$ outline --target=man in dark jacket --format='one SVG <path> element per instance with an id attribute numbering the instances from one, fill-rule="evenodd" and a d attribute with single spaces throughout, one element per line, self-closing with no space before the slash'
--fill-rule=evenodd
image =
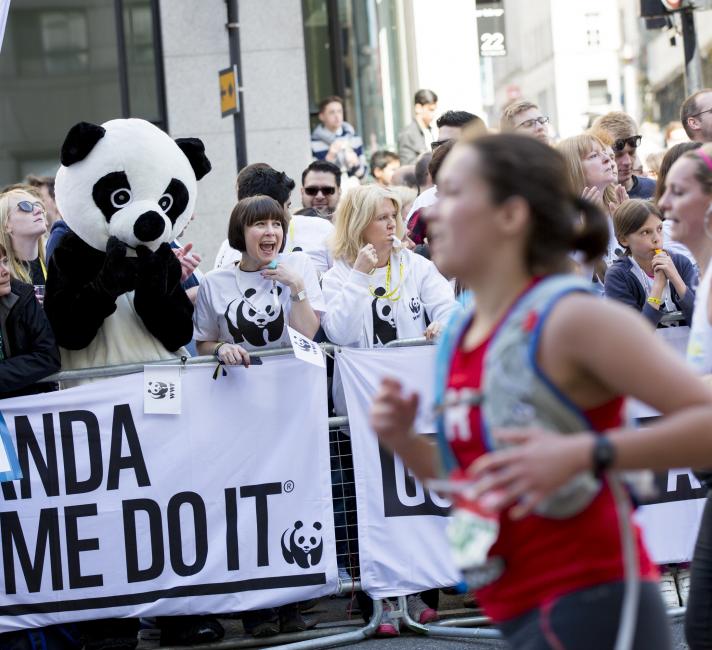
<path id="1" fill-rule="evenodd" d="M 10 277 L 8 262 L 6 252 L 0 246 L 0 399 L 49 391 L 56 386 L 52 383 L 35 383 L 60 369 L 60 357 L 51 328 L 35 296 L 33 287 Z"/>
<path id="2" fill-rule="evenodd" d="M 437 132 L 432 128 L 438 100 L 437 96 L 432 90 L 422 89 L 416 92 L 414 99 L 414 120 L 399 133 L 398 140 L 398 153 L 402 165 L 414 164 L 420 154 L 430 150 L 431 144 L 436 138 Z"/>

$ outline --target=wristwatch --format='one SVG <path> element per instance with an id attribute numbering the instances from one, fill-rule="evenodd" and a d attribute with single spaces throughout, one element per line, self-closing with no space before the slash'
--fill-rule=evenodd
<path id="1" fill-rule="evenodd" d="M 604 435 L 596 435 L 593 451 L 593 472 L 595 477 L 600 479 L 603 475 L 612 465 L 615 459 L 615 448 L 610 439 Z"/>
<path id="2" fill-rule="evenodd" d="M 296 294 L 292 292 L 290 296 L 292 301 L 296 302 L 300 302 L 305 301 L 307 297 L 305 289 L 303 289 Z"/>

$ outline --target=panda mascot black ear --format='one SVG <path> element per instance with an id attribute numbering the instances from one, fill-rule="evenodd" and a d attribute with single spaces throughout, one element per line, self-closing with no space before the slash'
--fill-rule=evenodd
<path id="1" fill-rule="evenodd" d="M 100 139 L 104 136 L 106 131 L 103 127 L 87 122 L 80 122 L 72 127 L 67 134 L 61 149 L 60 156 L 61 164 L 67 167 L 84 159 L 89 154 Z"/>
<path id="2" fill-rule="evenodd" d="M 211 171 L 212 167 L 210 162 L 205 154 L 205 147 L 201 140 L 197 138 L 179 138 L 174 141 L 187 157 L 194 171 L 197 180 L 201 180 L 205 175 Z"/>

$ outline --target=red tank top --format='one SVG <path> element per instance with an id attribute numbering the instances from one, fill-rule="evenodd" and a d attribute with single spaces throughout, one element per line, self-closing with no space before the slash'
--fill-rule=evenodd
<path id="1" fill-rule="evenodd" d="M 583 512 L 571 518 L 558 520 L 532 515 L 515 522 L 504 513 L 500 516 L 500 534 L 489 555 L 501 557 L 505 563 L 505 572 L 499 579 L 477 592 L 477 598 L 487 614 L 496 622 L 511 619 L 571 592 L 599 584 L 623 579 L 624 573 L 616 508 L 609 486 L 605 483 L 600 492 Z M 453 417 L 446 413 L 446 425 L 451 446 L 460 467 L 465 468 L 487 451 L 482 429 L 480 407 L 469 407 L 469 413 Z M 485 353 L 491 338 L 472 351 L 457 350 L 453 358 L 448 384 L 448 401 L 458 397 L 452 393 L 480 388 Z M 596 432 L 621 426 L 623 398 L 618 398 L 585 413 Z M 657 580 L 658 574 L 642 543 L 640 531 L 636 528 L 641 575 L 643 579 Z"/>

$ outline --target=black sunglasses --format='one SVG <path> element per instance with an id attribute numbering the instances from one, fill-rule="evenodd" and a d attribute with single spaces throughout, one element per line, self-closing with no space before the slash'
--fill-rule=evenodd
<path id="1" fill-rule="evenodd" d="M 336 188 L 332 186 L 320 186 L 316 187 L 313 186 L 309 187 L 304 187 L 304 191 L 307 195 L 312 196 L 316 196 L 320 191 L 325 196 L 329 196 L 335 194 Z"/>
<path id="2" fill-rule="evenodd" d="M 621 152 L 625 148 L 626 144 L 630 145 L 633 148 L 637 148 L 640 144 L 642 137 L 641 135 L 635 135 L 628 138 L 623 138 L 615 140 L 612 147 L 615 152 Z"/>
<path id="3" fill-rule="evenodd" d="M 453 138 L 449 138 L 447 139 L 439 140 L 431 142 L 431 151 L 435 151 L 438 147 L 448 142 Z"/>
<path id="4" fill-rule="evenodd" d="M 38 202 L 32 202 L 25 200 L 18 202 L 17 206 L 21 211 L 32 214 L 37 207 L 43 213 L 46 211 L 42 203 Z"/>

